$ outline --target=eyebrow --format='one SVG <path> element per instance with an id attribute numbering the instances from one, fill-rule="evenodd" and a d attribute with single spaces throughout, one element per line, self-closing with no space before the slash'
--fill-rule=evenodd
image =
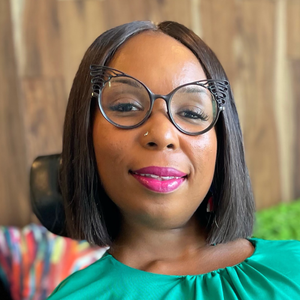
<path id="1" fill-rule="evenodd" d="M 199 93 L 203 94 L 208 95 L 208 90 L 204 87 L 200 85 L 190 84 L 192 85 L 188 85 L 184 86 L 178 90 L 182 93 Z M 141 83 L 140 83 L 134 78 L 128 77 L 124 77 L 120 76 L 122 77 L 115 77 L 114 81 L 118 83 L 120 83 L 128 85 L 136 88 L 142 89 L 144 88 Z M 200 89 L 198 88 L 201 87 Z"/>
<path id="2" fill-rule="evenodd" d="M 140 83 L 134 79 L 132 78 L 120 77 L 116 77 L 114 81 L 118 83 L 121 83 L 126 84 L 133 87 L 139 88 L 143 88 L 141 84 L 142 83 Z"/>
<path id="3" fill-rule="evenodd" d="M 202 93 L 207 95 L 207 91 L 208 91 L 205 87 L 197 85 L 196 84 L 197 88 L 196 89 L 195 84 L 191 84 L 193 85 L 187 85 L 179 89 L 180 92 L 185 93 Z M 198 88 L 201 87 L 201 89 Z"/>

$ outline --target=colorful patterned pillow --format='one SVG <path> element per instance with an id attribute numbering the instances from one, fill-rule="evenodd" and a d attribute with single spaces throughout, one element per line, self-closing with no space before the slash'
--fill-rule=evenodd
<path id="1" fill-rule="evenodd" d="M 47 298 L 53 290 L 61 281 L 74 272 L 87 266 L 99 259 L 105 252 L 107 248 L 92 247 L 85 241 L 76 241 L 68 238 L 57 236 L 51 233 L 45 227 L 35 224 L 31 224 L 22 229 L 0 226 L 0 278 L 9 289 L 14 300 L 42 300 Z"/>

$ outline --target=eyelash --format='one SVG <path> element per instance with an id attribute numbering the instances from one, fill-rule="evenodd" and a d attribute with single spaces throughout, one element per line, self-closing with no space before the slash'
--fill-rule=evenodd
<path id="1" fill-rule="evenodd" d="M 182 113 L 187 114 L 185 113 L 190 113 L 199 117 L 197 118 L 200 119 L 204 121 L 208 121 L 208 116 L 202 111 L 199 113 L 197 113 L 193 111 L 189 110 L 184 110 L 186 111 L 183 111 L 177 114 L 181 115 L 180 114 Z M 192 119 L 198 119 L 196 118 L 189 118 Z"/>

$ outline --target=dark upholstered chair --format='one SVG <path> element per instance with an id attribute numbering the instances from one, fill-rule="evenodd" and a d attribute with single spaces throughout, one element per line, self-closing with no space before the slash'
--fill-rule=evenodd
<path id="1" fill-rule="evenodd" d="M 32 165 L 30 173 L 30 183 L 31 203 L 33 211 L 43 226 L 53 233 L 62 236 L 67 236 L 65 228 L 65 216 L 62 197 L 59 185 L 59 171 L 61 163 L 61 157 L 59 153 L 54 155 L 40 156 L 35 159 Z"/>
<path id="2" fill-rule="evenodd" d="M 11 296 L 10 296 L 9 292 L 4 285 L 4 284 L 0 279 L 0 299 L 3 300 L 12 300 Z"/>

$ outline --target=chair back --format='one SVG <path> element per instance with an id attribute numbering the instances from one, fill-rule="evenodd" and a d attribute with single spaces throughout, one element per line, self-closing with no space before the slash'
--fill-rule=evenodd
<path id="1" fill-rule="evenodd" d="M 40 156 L 35 159 L 31 167 L 30 176 L 30 187 L 31 203 L 33 211 L 43 226 L 53 233 L 62 236 L 67 236 L 65 221 L 65 214 L 62 197 L 59 184 L 59 172 L 61 164 L 61 154 L 53 154 L 55 155 Z"/>

